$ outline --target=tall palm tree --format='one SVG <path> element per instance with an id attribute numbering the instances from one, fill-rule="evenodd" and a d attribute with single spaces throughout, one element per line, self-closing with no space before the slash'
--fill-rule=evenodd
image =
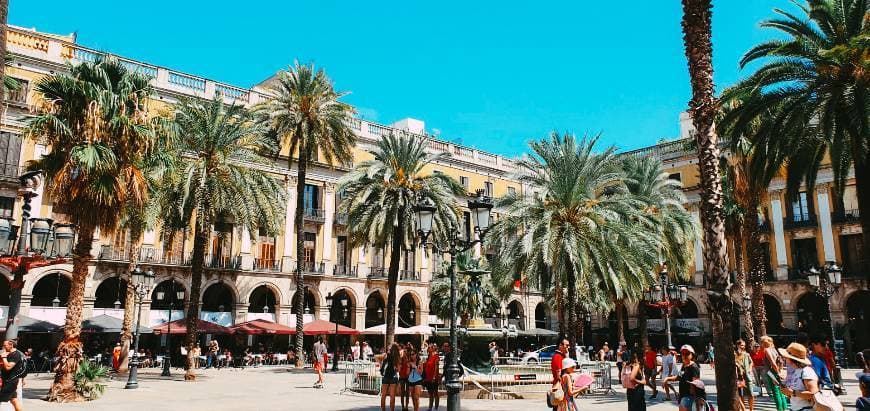
<path id="1" fill-rule="evenodd" d="M 638 221 L 649 219 L 642 212 L 643 204 L 628 193 L 615 149 L 611 147 L 600 153 L 594 153 L 597 138 L 577 140 L 572 134 L 560 135 L 554 132 L 551 137 L 530 143 L 532 153 L 516 163 L 521 173 L 516 177 L 536 194 L 527 196 L 509 195 L 498 200 L 495 205 L 501 212 L 488 237 L 496 254 L 491 264 L 496 284 L 511 282 L 521 274 L 540 289 L 552 284 L 557 305 L 564 306 L 565 315 L 560 317 L 560 328 L 567 336 L 573 347 L 576 343 L 577 315 L 575 304 L 581 297 L 589 306 L 610 307 L 614 301 L 633 297 L 651 283 L 650 263 L 657 260 L 657 238 L 652 230 L 639 229 Z M 566 295 L 560 297 L 563 287 Z"/>
<path id="2" fill-rule="evenodd" d="M 783 37 L 762 43 L 749 50 L 740 61 L 741 67 L 761 62 L 756 71 L 734 88 L 759 95 L 746 102 L 748 111 L 759 114 L 765 110 L 774 110 L 774 121 L 779 130 L 787 132 L 771 136 L 779 147 L 787 151 L 787 195 L 793 199 L 803 181 L 807 187 L 814 187 L 817 172 L 828 154 L 834 177 L 835 192 L 841 199 L 850 167 L 853 167 L 865 249 L 870 246 L 870 150 L 866 144 L 870 134 L 870 93 L 870 60 L 867 53 L 870 48 L 870 0 L 808 0 L 798 5 L 800 14 L 774 8 L 777 17 L 762 22 L 760 26 L 777 30 Z"/>
<path id="3" fill-rule="evenodd" d="M 290 168 L 295 161 L 297 170 L 296 209 L 294 217 L 294 226 L 296 230 L 296 259 L 295 282 L 297 295 L 304 295 L 304 233 L 303 218 L 305 201 L 304 193 L 307 170 L 321 155 L 327 164 L 338 165 L 349 164 L 352 160 L 352 151 L 356 138 L 350 125 L 355 109 L 339 100 L 348 93 L 336 91 L 331 80 L 322 69 L 315 69 L 314 65 L 301 65 L 297 62 L 287 70 L 279 72 L 274 84 L 268 89 L 273 98 L 255 109 L 261 114 L 262 121 L 289 146 L 288 163 Z M 304 298 L 298 298 L 296 304 L 296 336 L 303 335 Z M 302 338 L 295 338 L 296 367 L 301 367 L 304 358 Z"/>
<path id="4" fill-rule="evenodd" d="M 682 0 L 683 14 L 682 22 L 683 38 L 693 96 L 689 102 L 689 112 L 692 118 L 699 163 L 700 188 L 705 270 L 708 287 L 707 298 L 712 325 L 715 350 L 722 359 L 716 370 L 716 380 L 719 406 L 723 409 L 734 409 L 736 393 L 734 351 L 732 338 L 731 322 L 734 312 L 728 290 L 729 277 L 726 267 L 726 250 L 723 206 L 719 167 L 719 154 L 718 139 L 713 126 L 718 110 L 718 105 L 714 95 L 712 52 L 712 0 Z"/>
<path id="5" fill-rule="evenodd" d="M 218 96 L 209 101 L 193 100 L 182 101 L 176 108 L 174 119 L 177 149 L 181 155 L 177 165 L 178 171 L 165 196 L 174 202 L 172 206 L 175 210 L 167 213 L 180 218 L 192 227 L 194 235 L 191 269 L 192 277 L 188 311 L 186 315 L 187 331 L 185 340 L 188 350 L 186 381 L 195 379 L 192 352 L 197 341 L 196 322 L 198 318 L 206 250 L 214 223 L 232 220 L 235 225 L 246 228 L 251 236 L 259 230 L 274 235 L 281 231 L 286 204 L 286 194 L 281 182 L 264 170 L 272 163 L 267 156 L 277 154 L 277 144 L 254 119 L 250 112 L 240 106 L 223 104 L 222 97 Z"/>
<path id="6" fill-rule="evenodd" d="M 436 208 L 433 223 L 432 240 L 437 244 L 443 244 L 448 234 L 458 226 L 456 196 L 465 194 L 464 188 L 452 178 L 442 173 L 424 174 L 424 168 L 433 163 L 444 160 L 449 154 L 441 152 L 434 154 L 427 152 L 428 141 L 425 137 L 404 133 L 391 133 L 377 142 L 373 159 L 361 163 L 339 180 L 339 190 L 345 194 L 339 206 L 340 212 L 347 213 L 349 221 L 355 222 L 348 227 L 349 242 L 352 247 L 365 245 L 385 250 L 389 247 L 388 288 L 386 324 L 386 343 L 388 347 L 394 341 L 396 320 L 396 288 L 399 275 L 401 252 L 415 249 L 416 235 L 414 208 L 417 203 L 426 199 Z"/>
<path id="7" fill-rule="evenodd" d="M 687 201 L 680 181 L 672 179 L 663 171 L 661 161 L 652 157 L 632 157 L 623 158 L 622 166 L 626 176 L 625 183 L 629 193 L 643 204 L 644 212 L 651 219 L 659 238 L 659 261 L 667 262 L 668 272 L 675 280 L 687 281 L 692 277 L 691 260 L 693 253 L 689 252 L 698 236 L 699 228 L 692 217 L 683 206 Z M 647 343 L 647 335 L 645 309 L 638 318 L 642 321 L 639 326 L 642 343 Z M 654 275 L 659 267 L 657 263 L 648 268 Z"/>
<path id="8" fill-rule="evenodd" d="M 735 274 L 734 284 L 737 289 L 737 294 L 742 297 L 747 295 L 747 287 L 750 283 L 745 267 L 746 263 L 745 256 L 745 241 L 751 232 L 746 230 L 747 209 L 746 205 L 752 201 L 747 199 L 748 194 L 745 172 L 745 158 L 739 156 L 734 159 L 736 163 L 732 164 L 724 156 L 721 161 L 723 196 L 726 234 L 732 241 L 735 259 Z M 745 311 L 741 313 L 743 317 L 743 333 L 749 345 L 755 344 L 755 335 L 751 312 Z"/>
<path id="9" fill-rule="evenodd" d="M 153 133 L 146 117 L 148 98 L 152 91 L 147 77 L 131 72 L 115 59 L 100 60 L 69 67 L 69 74 L 56 74 L 40 79 L 35 90 L 43 96 L 40 112 L 28 122 L 27 136 L 47 142 L 53 150 L 42 158 L 30 162 L 29 169 L 42 169 L 47 177 L 47 192 L 55 202 L 55 210 L 65 213 L 78 228 L 78 239 L 74 249 L 72 281 L 68 303 L 64 338 L 57 350 L 58 361 L 55 367 L 55 380 L 48 395 L 51 401 L 73 401 L 77 396 L 73 380 L 81 355 L 80 335 L 85 284 L 91 259 L 91 248 L 96 228 L 109 232 L 116 226 L 125 204 L 143 204 L 148 199 L 148 182 L 141 167 L 142 159 L 153 143 Z"/>

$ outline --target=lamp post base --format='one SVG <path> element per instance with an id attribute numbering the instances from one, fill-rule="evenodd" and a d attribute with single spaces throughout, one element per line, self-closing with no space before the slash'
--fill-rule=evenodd
<path id="1" fill-rule="evenodd" d="M 138 389 L 137 373 L 138 375 L 138 364 L 130 363 L 129 370 L 129 375 L 128 380 L 124 388 L 127 389 Z"/>
<path id="2" fill-rule="evenodd" d="M 460 402 L 461 399 L 462 383 L 458 381 L 452 381 L 445 383 L 447 394 L 447 411 L 459 411 L 461 408 Z"/>
<path id="3" fill-rule="evenodd" d="M 164 357 L 164 364 L 163 369 L 161 373 L 161 376 L 166 377 L 171 377 L 170 365 L 168 359 Z"/>

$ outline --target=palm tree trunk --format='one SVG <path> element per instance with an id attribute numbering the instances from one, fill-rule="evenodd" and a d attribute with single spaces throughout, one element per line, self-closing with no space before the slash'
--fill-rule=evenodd
<path id="1" fill-rule="evenodd" d="M 758 205 L 760 201 L 760 192 L 752 186 L 745 218 L 743 230 L 746 236 L 746 248 L 749 261 L 749 272 L 746 278 L 752 300 L 750 314 L 747 320 L 751 322 L 753 334 L 748 335 L 748 347 L 752 345 L 758 337 L 766 334 L 766 319 L 763 294 L 763 288 L 767 263 L 765 259 L 765 254 L 761 251 L 760 234 L 758 224 Z"/>
<path id="2" fill-rule="evenodd" d="M 724 410 L 737 410 L 734 350 L 732 338 L 731 321 L 733 317 L 733 306 L 727 290 L 729 280 L 725 262 L 726 258 L 724 215 L 720 177 L 718 140 L 713 127 L 718 105 L 714 95 L 712 52 L 712 0 L 682 0 L 683 13 L 682 26 L 692 92 L 689 108 L 695 130 L 695 138 L 698 152 L 699 164 L 702 227 L 704 234 L 704 254 L 707 284 L 708 305 L 713 327 L 713 337 L 716 354 L 721 358 L 715 370 L 719 407 Z"/>
<path id="3" fill-rule="evenodd" d="M 73 377 L 77 371 L 82 357 L 83 348 L 80 339 L 84 293 L 91 258 L 91 252 L 95 227 L 83 225 L 80 229 L 74 251 L 71 287 L 69 292 L 63 341 L 59 345 L 56 352 L 57 361 L 54 366 L 55 378 L 48 394 L 48 400 L 54 402 L 69 402 L 78 400 L 80 397 L 75 388 Z"/>
<path id="4" fill-rule="evenodd" d="M 128 266 L 126 277 L 127 286 L 125 291 L 124 312 L 121 335 L 121 354 L 120 358 L 119 371 L 127 371 L 129 364 L 129 351 L 132 340 L 132 331 L 135 312 L 135 297 L 132 282 L 131 274 L 138 264 L 138 260 L 143 239 L 143 231 L 132 227 L 131 236 L 130 263 Z"/>
<path id="5" fill-rule="evenodd" d="M 617 329 L 617 337 L 618 339 L 617 344 L 620 344 L 625 341 L 625 335 L 624 324 L 625 320 L 624 315 L 624 301 L 620 299 L 616 301 L 615 307 L 616 311 Z"/>
<path id="6" fill-rule="evenodd" d="M 296 211 L 294 215 L 294 226 L 296 230 L 296 269 L 294 275 L 294 279 L 296 287 L 296 300 L 295 304 L 296 318 L 295 350 L 296 358 L 296 369 L 302 369 L 304 362 L 303 344 L 304 336 L 303 330 L 305 301 L 307 296 L 305 291 L 304 280 L 304 221 L 303 217 L 304 213 L 304 190 L 307 171 L 308 158 L 300 154 L 297 166 L 296 199 Z M 305 153 L 304 141 L 299 152 Z M 301 130 L 297 129 L 300 134 Z"/>
<path id="7" fill-rule="evenodd" d="M 187 355 L 185 380 L 191 381 L 196 379 L 194 363 L 194 348 L 197 342 L 198 337 L 197 328 L 197 320 L 200 314 L 200 302 L 202 283 L 205 265 L 204 259 L 210 234 L 211 223 L 201 214 L 202 220 L 197 222 L 197 227 L 195 231 L 194 238 L 191 266 L 191 286 L 187 312 L 186 315 L 186 325 L 185 344 L 187 348 Z"/>
<path id="8" fill-rule="evenodd" d="M 557 313 L 558 329 L 560 336 L 565 336 L 567 333 L 564 297 L 563 298 L 562 286 L 562 282 L 559 275 L 554 275 L 554 295 L 556 303 Z"/>
<path id="9" fill-rule="evenodd" d="M 734 246 L 735 254 L 736 276 L 735 281 L 740 304 L 742 305 L 743 297 L 747 295 L 747 273 L 745 269 L 744 248 L 744 243 L 743 239 L 744 227 L 738 226 L 734 231 Z M 748 310 L 741 311 L 742 317 L 743 338 L 750 342 L 754 342 L 754 328 L 751 319 L 751 312 Z M 750 343 L 749 347 L 753 346 Z"/>
<path id="10" fill-rule="evenodd" d="M 863 152 L 863 149 L 853 150 L 856 193 L 858 203 L 860 219 L 862 230 L 863 250 L 870 250 L 870 159 L 862 159 L 860 162 L 854 151 Z M 866 276 L 865 280 L 870 282 L 870 272 L 863 267 L 859 269 L 864 271 Z"/>
<path id="11" fill-rule="evenodd" d="M 646 302 L 642 301 L 638 306 L 638 321 L 639 335 L 641 342 L 641 346 L 648 345 L 649 341 L 647 326 L 647 321 Z"/>
<path id="12" fill-rule="evenodd" d="M 404 220 L 400 217 L 398 223 L 392 236 L 388 274 L 388 292 L 386 312 L 386 326 L 385 349 L 388 349 L 395 339 L 396 313 L 396 292 L 402 247 L 402 243 L 404 226 Z M 404 209 L 401 214 L 405 216 Z M 456 346 L 451 348 L 455 350 Z"/>
<path id="13" fill-rule="evenodd" d="M 573 266 L 566 260 L 565 265 L 567 276 L 567 305 L 566 309 L 567 313 L 567 325 L 568 331 L 567 335 L 570 345 L 569 357 L 576 359 L 576 344 L 577 324 L 576 320 L 577 316 L 576 309 L 576 275 Z"/>

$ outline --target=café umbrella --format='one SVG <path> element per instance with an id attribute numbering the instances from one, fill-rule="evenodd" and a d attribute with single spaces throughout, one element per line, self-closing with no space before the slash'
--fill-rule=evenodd
<path id="1" fill-rule="evenodd" d="M 354 335 L 359 334 L 359 331 L 355 329 L 331 322 L 323 320 L 315 320 L 303 325 L 303 335 L 320 335 L 329 334 L 350 335 Z"/>
<path id="2" fill-rule="evenodd" d="M 153 327 L 153 332 L 158 335 L 165 334 L 186 334 L 186 319 L 181 319 L 168 323 L 164 323 Z M 203 334 L 231 334 L 235 332 L 231 329 L 214 323 L 199 319 L 197 319 L 196 324 L 197 332 Z"/>
<path id="3" fill-rule="evenodd" d="M 266 334 L 277 335 L 288 335 L 295 334 L 295 329 L 287 326 L 263 319 L 257 319 L 238 324 L 230 327 L 235 333 L 249 335 L 262 335 Z"/>

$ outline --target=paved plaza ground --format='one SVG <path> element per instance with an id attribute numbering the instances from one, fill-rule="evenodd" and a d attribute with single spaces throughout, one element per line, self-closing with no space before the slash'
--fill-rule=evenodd
<path id="1" fill-rule="evenodd" d="M 51 381 L 51 374 L 30 375 L 25 390 L 25 410 L 77 410 L 100 411 L 137 410 L 200 410 L 209 411 L 232 410 L 379 410 L 379 399 L 374 396 L 340 392 L 344 386 L 344 375 L 340 373 L 327 374 L 326 389 L 313 389 L 314 373 L 289 370 L 285 367 L 258 368 L 213 370 L 200 370 L 198 382 L 183 382 L 182 371 L 174 371 L 172 379 L 159 377 L 159 370 L 149 369 L 140 374 L 140 388 L 136 390 L 124 390 L 125 376 L 110 381 L 105 395 L 97 401 L 74 404 L 52 404 L 42 400 Z M 495 400 L 463 399 L 462 410 L 545 410 L 546 406 L 543 399 Z M 580 398 L 578 404 L 581 410 L 614 410 L 627 409 L 624 392 L 620 387 L 615 395 L 593 395 Z M 840 397 L 847 409 L 854 409 L 854 403 L 858 390 L 855 378 L 855 370 L 844 370 L 848 394 Z M 648 408 L 655 410 L 676 410 L 675 404 L 648 400 Z M 703 378 L 709 387 L 713 385 L 712 372 L 708 366 L 703 366 Z M 775 409 L 765 396 L 760 400 L 758 410 Z M 422 398 L 421 409 L 426 409 L 427 400 Z M 441 410 L 446 409 L 446 400 L 442 398 Z"/>

